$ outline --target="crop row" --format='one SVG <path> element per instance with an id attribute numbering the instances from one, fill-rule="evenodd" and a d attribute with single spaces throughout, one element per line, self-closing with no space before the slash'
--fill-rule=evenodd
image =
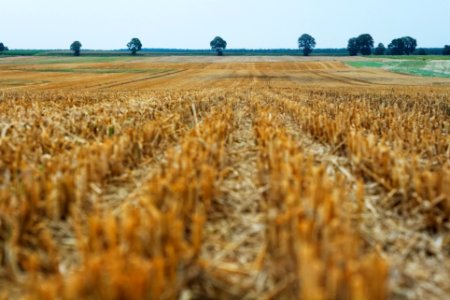
<path id="1" fill-rule="evenodd" d="M 399 104 L 388 105 L 376 98 L 358 103 L 347 99 L 314 99 L 314 105 L 310 104 L 311 100 L 298 99 L 294 100 L 280 97 L 276 105 L 280 112 L 288 112 L 301 129 L 319 141 L 332 145 L 340 154 L 348 157 L 352 163 L 354 175 L 377 182 L 388 192 L 392 192 L 396 196 L 393 205 L 409 210 L 426 203 L 431 205 L 429 224 L 430 228 L 439 227 L 450 214 L 450 175 L 449 154 L 450 136 L 448 132 L 450 123 L 441 108 L 445 102 L 438 105 L 432 101 L 418 104 L 411 100 L 400 100 Z M 418 108 L 413 112 L 404 113 L 399 106 L 408 106 L 408 101 L 412 102 L 411 106 Z M 430 109 L 429 116 L 424 112 Z"/>
<path id="2" fill-rule="evenodd" d="M 345 213 L 341 206 L 343 201 L 350 198 L 349 192 L 340 178 L 331 178 L 326 174 L 324 165 L 314 163 L 314 158 L 304 152 L 277 119 L 276 114 L 270 106 L 263 106 L 259 103 L 253 103 L 256 114 L 254 128 L 259 149 L 259 183 L 267 187 L 264 197 L 267 207 L 267 247 L 273 267 L 272 274 L 279 282 L 283 282 L 285 289 L 279 292 L 288 298 L 305 299 L 384 299 L 387 295 L 387 284 L 388 268 L 386 262 L 376 253 L 364 250 L 364 244 L 358 234 L 353 230 Z"/>
<path id="3" fill-rule="evenodd" d="M 92 234 L 100 230 L 97 222 L 112 222 L 108 215 L 105 220 L 98 209 L 96 192 L 112 178 L 124 174 L 128 169 L 136 168 L 142 162 L 153 156 L 159 151 L 178 141 L 180 136 L 190 127 L 197 127 L 203 118 L 215 105 L 206 102 L 203 97 L 197 101 L 195 95 L 190 95 L 193 100 L 175 101 L 159 105 L 156 116 L 150 117 L 141 123 L 101 140 L 75 146 L 71 150 L 59 151 L 43 161 L 44 153 L 35 153 L 33 142 L 20 144 L 21 150 L 11 149 L 10 145 L 15 142 L 12 134 L 4 135 L 1 140 L 0 147 L 3 154 L 0 159 L 2 166 L 1 171 L 3 175 L 0 184 L 0 276 L 16 283 L 39 274 L 57 274 L 67 267 L 62 263 L 65 258 L 58 253 L 59 242 L 49 228 L 52 223 L 69 224 L 69 232 L 76 233 L 77 248 L 88 237 L 90 250 L 96 249 L 99 244 Z M 48 136 L 50 144 L 58 144 L 58 135 Z M 90 231 L 80 230 L 86 222 L 90 224 Z M 43 123 L 38 126 L 44 131 L 48 125 Z M 89 256 L 75 255 L 78 261 Z M 58 120 L 51 126 L 58 127 Z M 30 159 L 30 155 L 35 155 L 36 160 Z M 147 248 L 156 246 L 150 243 Z M 85 250 L 78 252 L 86 254 Z M 47 121 L 52 119 L 50 114 Z M 25 132 L 28 136 L 33 133 Z"/>

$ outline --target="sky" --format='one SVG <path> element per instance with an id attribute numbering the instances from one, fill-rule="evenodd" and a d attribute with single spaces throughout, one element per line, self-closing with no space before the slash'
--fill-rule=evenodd
<path id="1" fill-rule="evenodd" d="M 298 36 L 306 32 L 316 38 L 317 48 L 345 48 L 349 38 L 364 33 L 371 33 L 377 45 L 380 41 L 386 45 L 393 39 L 408 35 L 417 39 L 419 47 L 441 47 L 445 44 L 450 44 L 450 0 L 374 0 L 370 1 L 358 0 L 222 0 L 131 0 L 0 0 L 0 41 L 11 49 L 67 49 L 74 40 L 79 40 L 85 49 L 123 49 L 132 37 L 138 37 L 145 48 L 167 48 L 204 49 L 209 47 L 209 43 L 217 34 L 226 40 L 229 48 L 296 48 Z"/>

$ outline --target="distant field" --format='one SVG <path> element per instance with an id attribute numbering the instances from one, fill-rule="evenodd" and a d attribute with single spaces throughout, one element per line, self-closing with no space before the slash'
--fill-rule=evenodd
<path id="1" fill-rule="evenodd" d="M 50 68 L 46 69 L 35 69 L 32 71 L 37 72 L 51 72 L 74 73 L 84 73 L 101 74 L 124 73 L 159 73 L 164 72 L 170 70 L 158 69 L 123 69 L 105 68 L 101 69 L 93 68 L 80 68 L 76 69 L 58 68 Z"/>
<path id="2" fill-rule="evenodd" d="M 0 55 L 0 65 L 5 64 L 11 64 L 12 61 L 15 65 L 44 64 L 56 64 L 77 63 L 75 64 L 84 63 L 97 63 L 104 62 L 125 61 L 129 60 L 136 59 L 136 57 L 128 56 L 127 57 L 121 56 L 85 56 L 78 57 L 70 56 L 48 56 L 41 55 L 37 56 L 20 56 L 16 57 L 12 56 L 4 56 L 3 59 Z"/>
<path id="3" fill-rule="evenodd" d="M 358 61 L 354 61 L 346 62 L 351 66 L 359 68 L 379 68 L 390 71 L 398 73 L 408 74 L 429 77 L 433 77 L 450 78 L 450 60 L 439 60 L 427 59 L 420 57 L 411 58 L 400 60 L 376 60 Z"/>
<path id="4" fill-rule="evenodd" d="M 366 60 L 360 57 L 313 57 L 291 56 L 197 56 L 131 57 L 70 57 L 32 56 L 28 57 L 6 57 L 0 60 L 0 88 L 21 88 L 42 90 L 91 88 L 95 89 L 99 87 L 120 89 L 139 88 L 172 88 L 176 87 L 195 88 L 219 86 L 231 82 L 251 85 L 256 80 L 263 80 L 274 86 L 286 88 L 300 86 L 327 86 L 388 84 L 401 85 L 445 85 L 449 83 L 448 78 L 407 76 L 390 72 L 395 71 L 384 67 L 384 60 Z M 423 72 L 447 72 L 433 61 L 411 61 L 410 63 L 425 64 L 431 71 L 421 65 Z M 405 64 L 409 66 L 407 61 L 394 60 L 388 66 L 400 68 Z"/>
<path id="5" fill-rule="evenodd" d="M 383 55 L 381 56 L 363 56 L 366 58 L 377 58 L 392 59 L 411 60 L 450 60 L 450 56 L 448 55 Z"/>

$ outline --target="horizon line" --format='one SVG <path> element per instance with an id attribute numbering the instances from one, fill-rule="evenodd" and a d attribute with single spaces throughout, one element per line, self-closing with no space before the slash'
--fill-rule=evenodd
<path id="1" fill-rule="evenodd" d="M 209 48 L 182 48 L 160 47 L 154 47 L 150 48 L 143 48 L 139 51 L 148 50 L 171 50 L 194 51 L 215 51 Z M 302 51 L 298 48 L 226 48 L 225 51 L 244 50 L 261 50 L 265 51 L 270 50 L 281 50 L 298 51 Z M 9 51 L 18 50 L 23 50 L 46 51 L 72 51 L 68 48 L 9 48 Z M 126 48 L 116 48 L 102 49 L 86 48 L 82 51 L 130 51 Z M 313 51 L 320 50 L 327 50 L 331 49 L 336 50 L 347 50 L 347 47 L 321 47 L 319 48 L 314 48 Z M 425 46 L 417 47 L 417 49 L 423 48 L 428 49 L 440 49 L 445 47 L 445 45 L 441 46 Z"/>

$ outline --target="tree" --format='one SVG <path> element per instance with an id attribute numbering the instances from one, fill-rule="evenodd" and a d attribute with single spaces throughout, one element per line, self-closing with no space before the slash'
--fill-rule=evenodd
<path id="1" fill-rule="evenodd" d="M 407 36 L 402 38 L 405 46 L 404 49 L 405 54 L 408 55 L 413 54 L 417 46 L 417 42 L 414 38 Z"/>
<path id="2" fill-rule="evenodd" d="M 450 45 L 445 45 L 442 53 L 444 55 L 450 55 Z"/>
<path id="3" fill-rule="evenodd" d="M 355 56 L 357 55 L 359 50 L 357 40 L 357 38 L 350 38 L 348 42 L 347 50 L 348 50 L 350 56 Z"/>
<path id="4" fill-rule="evenodd" d="M 298 39 L 298 43 L 299 49 L 303 51 L 304 56 L 307 56 L 312 52 L 316 45 L 315 39 L 310 35 L 308 34 L 304 34 Z"/>
<path id="5" fill-rule="evenodd" d="M 417 46 L 417 42 L 414 38 L 407 36 L 405 37 L 399 38 L 392 40 L 392 42 L 388 45 L 389 51 L 390 49 L 390 54 L 395 55 L 408 55 L 414 52 Z"/>
<path id="6" fill-rule="evenodd" d="M 1 52 L 5 51 L 5 47 L 6 48 L 3 43 L 0 43 L 0 52 Z"/>
<path id="7" fill-rule="evenodd" d="M 227 44 L 228 43 L 219 36 L 217 36 L 210 42 L 210 46 L 213 51 L 216 51 L 219 56 L 223 56 L 223 52 L 226 48 Z"/>
<path id="8" fill-rule="evenodd" d="M 358 36 L 356 40 L 358 51 L 359 53 L 360 51 L 362 55 L 371 55 L 372 51 L 372 49 L 374 46 L 374 41 L 371 35 L 369 34 L 362 34 Z"/>
<path id="9" fill-rule="evenodd" d="M 75 41 L 71 44 L 70 49 L 70 50 L 74 52 L 74 56 L 80 56 L 80 53 L 82 45 L 79 41 Z"/>
<path id="10" fill-rule="evenodd" d="M 142 49 L 142 45 L 141 41 L 137 38 L 132 38 L 130 42 L 127 45 L 127 46 L 130 52 L 131 50 L 132 55 L 136 55 L 136 53 Z"/>
<path id="11" fill-rule="evenodd" d="M 386 50 L 386 49 L 383 43 L 379 43 L 377 47 L 375 48 L 374 53 L 376 55 L 384 55 Z"/>
<path id="12" fill-rule="evenodd" d="M 391 55 L 403 55 L 404 53 L 404 49 L 405 47 L 404 42 L 402 38 L 396 38 L 398 39 L 393 39 L 389 45 L 388 46 L 389 50 Z"/>

